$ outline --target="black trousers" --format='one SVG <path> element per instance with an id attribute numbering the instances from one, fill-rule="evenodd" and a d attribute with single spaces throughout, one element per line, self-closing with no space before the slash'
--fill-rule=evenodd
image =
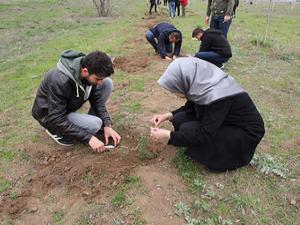
<path id="1" fill-rule="evenodd" d="M 175 9 L 177 13 L 178 16 L 180 16 L 180 3 L 175 5 Z"/>
<path id="2" fill-rule="evenodd" d="M 199 126 L 200 121 L 197 118 L 195 113 L 193 113 L 189 110 L 190 111 L 183 111 L 175 114 L 172 123 L 174 127 L 175 132 L 183 128 L 185 131 L 189 130 L 190 143 L 187 144 L 187 149 L 185 153 L 187 156 L 200 163 L 204 165 L 210 169 L 216 171 L 221 171 L 232 170 L 249 164 L 254 154 L 256 146 L 258 145 L 259 141 L 254 141 L 250 139 L 247 135 L 245 131 L 238 127 L 232 126 L 221 126 L 217 132 L 215 136 L 211 142 L 204 144 L 198 143 L 194 143 L 197 138 L 197 129 Z"/>
<path id="3" fill-rule="evenodd" d="M 157 4 L 155 3 L 151 3 L 149 11 L 149 14 L 153 13 L 152 12 L 153 6 L 155 10 L 156 13 L 157 11 Z"/>

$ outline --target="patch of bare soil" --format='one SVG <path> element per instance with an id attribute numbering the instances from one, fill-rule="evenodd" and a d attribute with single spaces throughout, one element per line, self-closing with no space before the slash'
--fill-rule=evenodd
<path id="1" fill-rule="evenodd" d="M 175 213 L 176 209 L 175 205 L 181 201 L 186 203 L 187 199 L 185 187 L 180 178 L 176 175 L 176 171 L 167 164 L 165 163 L 158 163 L 151 165 L 147 166 L 139 167 L 135 169 L 134 174 L 141 177 L 142 186 L 144 187 L 147 194 L 137 193 L 134 198 L 134 207 L 140 207 L 143 213 L 143 216 L 149 225 L 167 224 L 174 225 L 181 225 L 185 223 L 182 217 L 178 217 Z"/>
<path id="2" fill-rule="evenodd" d="M 126 57 L 116 57 L 114 61 L 114 63 L 115 67 L 129 73 L 132 73 L 140 71 L 146 68 L 150 63 L 150 57 L 144 55 L 140 55 L 136 54 L 137 55 L 134 55 Z"/>
<path id="3" fill-rule="evenodd" d="M 298 150 L 299 153 L 300 147 L 300 136 L 297 136 L 293 138 L 284 142 L 281 145 L 283 150 L 284 149 L 291 150 L 295 150 L 297 152 L 296 150 Z"/>
<path id="4" fill-rule="evenodd" d="M 56 145 L 53 149 L 48 147 L 50 141 L 45 140 L 45 144 L 28 145 L 22 150 L 29 155 L 34 165 L 32 169 L 33 174 L 25 174 L 24 179 L 24 183 L 20 189 L 17 198 L 10 198 L 13 191 L 4 193 L 0 197 L 0 219 L 8 215 L 13 217 L 32 213 L 30 202 L 34 202 L 37 196 L 46 196 L 54 189 L 64 188 L 69 195 L 73 196 L 73 200 L 80 199 L 88 203 L 107 196 L 111 192 L 113 184 L 117 184 L 122 178 L 123 174 L 126 174 L 140 163 L 136 156 L 135 150 L 130 146 L 122 146 L 116 151 L 107 152 L 103 154 L 97 154 L 92 152 L 89 148 L 79 145 L 77 149 L 71 148 L 61 148 Z M 44 201 L 37 200 L 42 204 L 37 203 L 35 207 L 40 208 Z"/>

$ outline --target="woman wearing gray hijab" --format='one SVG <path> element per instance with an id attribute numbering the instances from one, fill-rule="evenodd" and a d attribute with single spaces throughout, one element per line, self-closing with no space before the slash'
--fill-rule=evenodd
<path id="1" fill-rule="evenodd" d="M 187 100 L 186 104 L 175 111 L 154 116 L 151 120 L 155 127 L 151 129 L 151 138 L 157 141 L 167 139 L 170 145 L 187 147 L 185 154 L 195 160 L 213 170 L 223 171 L 235 169 L 249 164 L 254 154 L 256 148 L 265 133 L 263 119 L 246 91 L 230 76 L 224 73 L 221 69 L 210 63 L 194 57 L 180 58 L 172 62 L 158 81 L 158 84 L 169 91 L 179 96 L 185 97 Z M 174 131 L 157 128 L 161 123 L 168 120 L 171 121 L 174 127 Z"/>

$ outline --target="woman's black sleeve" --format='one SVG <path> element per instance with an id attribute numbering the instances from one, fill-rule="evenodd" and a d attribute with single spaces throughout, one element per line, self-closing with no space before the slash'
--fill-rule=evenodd
<path id="1" fill-rule="evenodd" d="M 179 108 L 173 111 L 172 110 L 173 117 L 176 113 L 184 111 L 191 109 L 189 110 L 194 110 L 195 105 L 194 102 L 188 100 L 185 104 L 186 105 L 182 106 Z"/>
<path id="2" fill-rule="evenodd" d="M 212 104 L 207 106 L 204 111 L 202 118 L 196 121 L 192 121 L 182 124 L 179 130 L 171 133 L 171 137 L 168 144 L 171 144 L 177 146 L 193 146 L 206 143 L 211 142 L 220 127 L 223 123 L 227 115 L 230 110 L 232 103 L 232 99 L 225 99 Z"/>

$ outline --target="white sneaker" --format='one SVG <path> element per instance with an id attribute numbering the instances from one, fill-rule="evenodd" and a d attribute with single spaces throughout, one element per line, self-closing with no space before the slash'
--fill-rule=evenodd
<path id="1" fill-rule="evenodd" d="M 57 143 L 60 145 L 67 147 L 72 146 L 75 144 L 74 139 L 72 138 L 70 138 L 66 136 L 61 136 L 54 134 L 53 134 L 48 130 L 46 128 L 46 133 Z"/>

